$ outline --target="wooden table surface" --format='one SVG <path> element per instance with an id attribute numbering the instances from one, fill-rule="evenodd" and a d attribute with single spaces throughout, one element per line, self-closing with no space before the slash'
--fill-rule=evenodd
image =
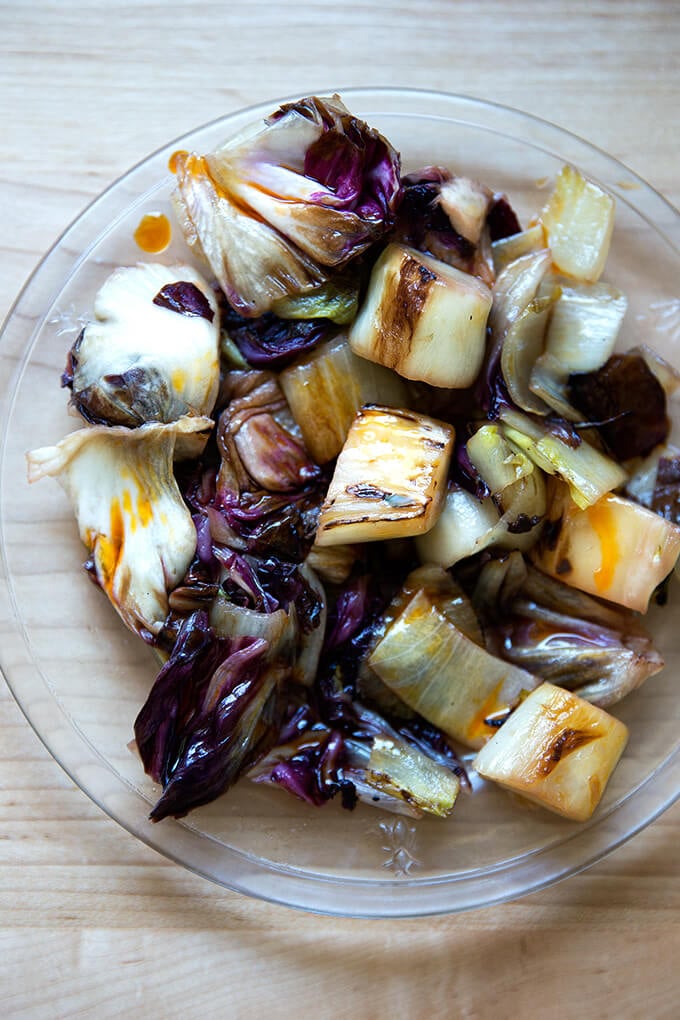
<path id="1" fill-rule="evenodd" d="M 67 778 L 36 738 L 3 684 L 0 690 L 0 1015 L 12 1017 L 117 1016 L 135 1014 L 157 1017 L 546 1017 L 675 1017 L 680 1015 L 680 803 L 608 859 L 567 882 L 508 905 L 433 919 L 370 922 L 308 915 L 224 891 L 160 858 L 99 811 Z M 395 0 L 216 3 L 15 0 L 0 3 L 0 254 L 0 319 L 47 248 L 92 197 L 148 152 L 194 126 L 258 100 L 354 85 L 400 85 L 466 93 L 508 104 L 542 116 L 588 138 L 626 163 L 677 205 L 680 7 L 677 2 L 454 2 L 400 3 Z"/>

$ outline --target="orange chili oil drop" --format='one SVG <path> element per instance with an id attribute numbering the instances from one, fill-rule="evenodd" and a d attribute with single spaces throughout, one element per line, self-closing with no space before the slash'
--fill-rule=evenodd
<path id="1" fill-rule="evenodd" d="M 161 213 L 150 213 L 143 216 L 133 235 L 138 247 L 148 253 L 159 253 L 163 251 L 169 246 L 172 235 L 171 225 L 167 217 Z"/>
<path id="2" fill-rule="evenodd" d="M 593 575 L 595 585 L 599 593 L 604 593 L 611 587 L 620 557 L 620 550 L 618 545 L 615 527 L 615 520 L 610 503 L 610 497 L 608 493 L 596 503 L 587 509 L 588 520 L 600 544 L 601 560 Z"/>

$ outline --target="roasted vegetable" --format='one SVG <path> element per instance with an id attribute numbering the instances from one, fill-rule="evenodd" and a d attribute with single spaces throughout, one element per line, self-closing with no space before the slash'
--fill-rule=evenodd
<path id="1" fill-rule="evenodd" d="M 280 374 L 279 381 L 295 419 L 299 424 L 308 450 L 317 463 L 324 464 L 336 457 L 341 450 L 356 414 L 364 404 L 377 403 L 396 408 L 407 405 L 407 388 L 398 375 L 353 353 L 344 334 L 339 334 L 310 353 L 302 356 Z"/>
<path id="2" fill-rule="evenodd" d="M 178 152 L 174 158 L 177 177 L 176 209 L 188 245 L 209 265 L 232 306 L 243 315 L 256 316 L 270 310 L 281 299 L 314 291 L 329 278 L 329 267 L 343 265 L 381 237 L 392 221 L 400 196 L 399 155 L 381 135 L 349 112 L 338 96 L 320 98 L 310 97 L 287 105 L 206 156 Z"/>
<path id="3" fill-rule="evenodd" d="M 557 475 L 568 483 L 573 500 L 581 509 L 591 506 L 606 493 L 623 485 L 627 479 L 627 473 L 622 466 L 595 448 L 565 422 L 545 420 L 541 421 L 518 412 L 509 407 L 500 409 L 499 415 L 506 438 L 526 453 L 537 466 L 550 475 Z"/>
<path id="4" fill-rule="evenodd" d="M 485 331 L 492 300 L 490 289 L 477 278 L 406 246 L 394 243 L 387 246 L 372 271 L 367 294 L 349 334 L 350 345 L 356 354 L 394 370 L 404 377 L 442 387 L 463 388 L 473 384 L 481 365 L 485 347 Z"/>
<path id="5" fill-rule="evenodd" d="M 428 740 L 411 733 L 399 734 L 376 713 L 355 702 L 356 711 L 351 734 L 330 728 L 317 721 L 308 707 L 299 708 L 284 726 L 279 742 L 248 774 L 254 782 L 276 785 L 308 803 L 320 806 L 339 794 L 344 806 L 351 809 L 359 800 L 395 813 L 418 818 L 425 813 L 445 817 L 453 809 L 462 781 L 468 782 L 464 772 L 451 752 L 441 753 Z"/>
<path id="6" fill-rule="evenodd" d="M 386 633 L 373 650 L 368 661 L 387 686 L 412 708 L 451 737 L 469 746 L 479 748 L 495 731 L 495 718 L 502 718 L 518 701 L 523 692 L 533 689 L 539 681 L 527 672 L 492 656 L 470 639 L 438 609 L 433 598 L 422 588 L 409 601 L 388 627 Z"/>
<path id="7" fill-rule="evenodd" d="M 544 683 L 526 697 L 505 723 L 476 756 L 473 767 L 483 778 L 494 781 L 551 811 L 573 820 L 586 821 L 596 808 L 627 741 L 628 731 L 625 725 L 599 708 L 552 684 Z"/>
<path id="8" fill-rule="evenodd" d="M 622 355 L 612 355 L 603 366 L 596 371 L 585 374 L 572 374 L 569 380 L 569 397 L 585 418 L 598 424 L 600 433 L 615 456 L 622 460 L 648 455 L 654 447 L 666 440 L 670 429 L 664 388 L 642 355 L 629 353 Z"/>
<path id="9" fill-rule="evenodd" d="M 558 414 L 572 421 L 583 420 L 583 415 L 569 403 L 568 381 L 571 374 L 592 372 L 601 368 L 612 354 L 627 305 L 625 297 L 614 287 L 606 283 L 568 285 L 562 282 L 556 291 L 556 299 L 552 305 L 549 325 L 545 337 L 545 350 L 536 360 L 530 373 L 529 388 Z"/>
<path id="10" fill-rule="evenodd" d="M 173 474 L 173 458 L 176 442 L 183 437 L 196 437 L 205 443 L 213 424 L 212 419 L 184 417 L 172 424 L 149 424 L 136 428 L 96 426 L 73 432 L 56 446 L 37 449 L 28 454 L 29 481 L 33 482 L 47 475 L 58 478 L 73 505 L 81 539 L 91 553 L 90 572 L 128 627 L 147 639 L 158 633 L 168 613 L 168 592 L 180 582 L 194 555 L 197 539 L 190 513 L 182 499 Z"/>
<path id="11" fill-rule="evenodd" d="M 531 552 L 531 558 L 540 569 L 570 585 L 640 612 L 646 612 L 652 593 L 673 569 L 680 552 L 680 528 L 644 507 L 609 492 L 587 508 L 581 508 L 575 504 L 564 484 L 551 480 L 550 486 L 548 519 L 541 539 Z"/>
<path id="12" fill-rule="evenodd" d="M 72 390 L 71 404 L 89 422 L 135 426 L 151 421 L 172 422 L 186 414 L 207 415 L 213 410 L 219 387 L 219 307 L 210 286 L 192 267 L 183 265 L 140 264 L 133 267 L 116 269 L 99 290 L 94 301 L 94 319 L 85 326 L 70 352 L 63 380 Z"/>
<path id="13" fill-rule="evenodd" d="M 135 723 L 136 744 L 147 772 L 163 786 L 163 793 L 151 812 L 150 818 L 155 822 L 169 816 L 181 817 L 190 810 L 213 800 L 231 786 L 259 755 L 267 751 L 276 739 L 285 707 L 284 686 L 290 665 L 263 638 L 240 638 L 232 642 L 218 639 L 208 625 L 205 612 L 197 612 L 184 622 L 172 654 L 159 674 Z"/>
<path id="14" fill-rule="evenodd" d="M 335 471 L 322 506 L 316 540 L 318 546 L 372 541 L 418 535 L 432 527 L 441 509 L 445 493 L 445 481 L 453 445 L 454 431 L 451 426 L 412 412 L 371 405 L 364 408 L 357 414 L 336 464 Z"/>
<path id="15" fill-rule="evenodd" d="M 541 214 L 541 220 L 554 263 L 561 272 L 587 282 L 596 282 L 602 273 L 608 254 L 614 223 L 615 204 L 613 197 L 592 181 L 585 178 L 572 166 L 564 166 L 557 178 L 554 190 Z"/>

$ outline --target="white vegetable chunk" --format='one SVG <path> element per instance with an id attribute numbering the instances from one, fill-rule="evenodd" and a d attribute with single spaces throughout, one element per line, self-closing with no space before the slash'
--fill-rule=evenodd
<path id="1" fill-rule="evenodd" d="M 492 293 L 482 280 L 401 244 L 390 244 L 379 258 L 372 272 L 366 297 L 349 334 L 350 345 L 356 354 L 394 370 L 406 378 L 445 388 L 465 388 L 473 383 L 481 367 L 485 348 L 486 326 L 492 302 Z"/>
<path id="2" fill-rule="evenodd" d="M 481 500 L 458 485 L 452 483 L 448 488 L 443 508 L 434 526 L 425 534 L 416 539 L 418 554 L 422 563 L 437 564 L 447 569 L 461 560 L 478 552 L 492 543 L 501 516 L 491 498 L 487 497 Z"/>
<path id="3" fill-rule="evenodd" d="M 447 476 L 455 435 L 453 427 L 412 411 L 372 405 L 359 410 L 336 464 L 335 471 L 320 513 L 316 542 L 320 546 L 406 537 L 421 534 L 433 526 L 443 504 Z"/>
<path id="4" fill-rule="evenodd" d="M 29 483 L 47 476 L 56 477 L 66 492 L 75 510 L 80 537 L 92 555 L 95 578 L 129 628 L 141 635 L 159 633 L 168 613 L 168 593 L 181 581 L 196 551 L 196 533 L 191 515 L 180 494 L 173 473 L 174 444 L 181 438 L 207 439 L 213 424 L 209 418 L 185 417 L 172 424 L 149 424 L 135 428 L 98 426 L 77 430 L 55 446 L 36 449 L 27 455 Z"/>
<path id="5" fill-rule="evenodd" d="M 116 269 L 99 290 L 94 301 L 94 319 L 88 323 L 73 347 L 73 405 L 90 421 L 133 426 L 149 421 L 171 422 L 185 414 L 206 415 L 213 410 L 219 386 L 219 352 L 220 318 L 216 298 L 207 282 L 190 266 L 148 263 Z"/>
<path id="6" fill-rule="evenodd" d="M 474 748 L 480 748 L 495 732 L 493 716 L 502 716 L 517 703 L 522 693 L 533 689 L 540 681 L 524 670 L 490 654 L 464 634 L 437 606 L 431 595 L 422 588 L 410 600 L 391 624 L 369 657 L 369 665 L 390 689 L 409 706 L 452 738 Z"/>
<path id="7" fill-rule="evenodd" d="M 555 266 L 562 272 L 585 282 L 597 282 L 604 268 L 608 254 L 614 225 L 615 205 L 614 198 L 592 181 L 585 178 L 573 167 L 565 165 L 556 179 L 555 188 L 541 214 L 541 219 Z"/>
<path id="8" fill-rule="evenodd" d="M 607 493 L 591 506 L 581 509 L 573 502 L 566 485 L 551 478 L 548 519 L 543 536 L 531 552 L 532 561 L 544 572 L 578 589 L 644 613 L 655 589 L 673 569 L 680 553 L 680 528 L 654 512 L 618 495 Z"/>
<path id="9" fill-rule="evenodd" d="M 480 775 L 564 817 L 578 821 L 588 820 L 597 806 L 628 739 L 628 730 L 624 724 L 596 706 L 559 687 L 544 682 L 526 698 L 475 758 L 473 766 Z"/>

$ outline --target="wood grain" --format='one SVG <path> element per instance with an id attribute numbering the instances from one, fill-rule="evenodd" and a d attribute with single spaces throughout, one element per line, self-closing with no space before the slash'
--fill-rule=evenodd
<path id="1" fill-rule="evenodd" d="M 677 952 L 680 945 L 680 804 L 588 873 L 514 903 L 461 916 L 394 922 L 364 922 L 305 915 L 223 891 L 161 859 L 106 817 L 75 788 L 41 745 L 4 686 L 0 690 L 0 1010 L 7 1017 L 119 1016 L 137 1010 L 155 1017 L 290 1017 L 304 1015 L 410 1018 L 465 1017 L 676 1017 L 680 998 Z M 432 0 L 427 5 L 371 0 L 225 3 L 22 2 L 0 2 L 0 93 L 4 115 L 0 135 L 0 318 L 4 315 L 37 261 L 86 203 L 135 162 L 173 137 L 241 106 L 276 96 L 357 85 L 390 84 L 467 93 L 526 109 L 588 138 L 626 163 L 677 205 L 680 198 L 677 170 L 678 40 L 680 8 L 676 2 L 473 3 Z"/>

